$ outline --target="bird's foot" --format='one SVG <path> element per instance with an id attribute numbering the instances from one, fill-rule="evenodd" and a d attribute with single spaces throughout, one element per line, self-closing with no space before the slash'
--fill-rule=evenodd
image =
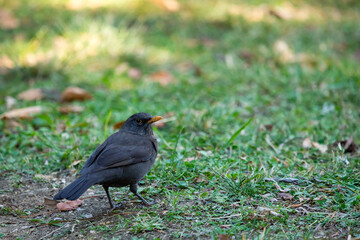
<path id="1" fill-rule="evenodd" d="M 116 204 L 112 206 L 111 207 L 108 211 L 107 209 L 107 215 L 112 212 L 116 210 L 120 209 L 124 207 L 123 204 L 124 203 L 119 203 L 117 204 Z"/>
<path id="2" fill-rule="evenodd" d="M 153 205 L 159 202 L 157 201 L 159 200 L 148 201 L 144 199 L 142 199 L 143 204 L 149 206 Z"/>

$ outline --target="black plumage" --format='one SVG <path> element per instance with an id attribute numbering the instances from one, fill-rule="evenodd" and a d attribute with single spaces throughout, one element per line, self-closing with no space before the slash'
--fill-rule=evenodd
<path id="1" fill-rule="evenodd" d="M 117 187 L 130 186 L 130 191 L 132 192 L 143 201 L 143 203 L 148 205 L 152 203 L 147 201 L 137 192 L 137 183 L 149 172 L 155 161 L 158 150 L 158 145 L 156 140 L 153 135 L 152 127 L 152 123 L 163 118 L 161 116 L 154 117 L 146 113 L 137 113 L 128 118 L 123 125 L 120 130 L 109 137 L 95 150 L 86 162 L 83 168 L 80 172 L 80 177 L 66 187 L 54 196 L 54 200 L 66 199 L 71 200 L 77 199 L 89 188 L 93 185 L 99 184 L 103 186 L 106 192 L 111 208 L 115 208 L 108 191 L 109 187 Z"/>

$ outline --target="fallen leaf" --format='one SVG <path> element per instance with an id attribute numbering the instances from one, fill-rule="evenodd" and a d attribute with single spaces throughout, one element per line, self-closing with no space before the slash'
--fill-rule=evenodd
<path id="1" fill-rule="evenodd" d="M 311 142 L 310 138 L 306 138 L 304 139 L 302 144 L 303 148 L 311 148 L 312 146 L 312 140 Z"/>
<path id="2" fill-rule="evenodd" d="M 79 199 L 72 201 L 68 201 L 57 203 L 57 208 L 60 212 L 64 211 L 68 211 L 77 209 L 78 207 L 82 205 L 83 201 Z"/>
<path id="3" fill-rule="evenodd" d="M 274 10 L 276 9 L 270 9 L 269 12 L 270 15 L 272 15 L 281 20 L 287 20 L 291 18 L 292 16 L 291 12 L 285 10 L 288 10 L 286 9 L 280 9 Z"/>
<path id="4" fill-rule="evenodd" d="M 244 50 L 240 52 L 239 55 L 242 60 L 248 63 L 251 63 L 254 58 L 254 54 L 252 52 L 245 50 Z"/>
<path id="5" fill-rule="evenodd" d="M 84 161 L 85 160 L 78 160 L 74 162 L 73 161 L 72 166 L 75 166 Z"/>
<path id="6" fill-rule="evenodd" d="M 266 130 L 271 132 L 273 129 L 273 125 L 269 124 L 265 124 L 264 127 Z"/>
<path id="7" fill-rule="evenodd" d="M 275 52 L 280 58 L 281 61 L 284 62 L 294 62 L 295 60 L 295 55 L 288 45 L 284 40 L 277 40 L 274 44 L 273 48 Z"/>
<path id="8" fill-rule="evenodd" d="M 11 129 L 19 127 L 20 128 L 24 128 L 24 126 L 18 122 L 13 119 L 5 119 L 5 128 L 7 129 Z"/>
<path id="9" fill-rule="evenodd" d="M 325 153 L 327 151 L 328 147 L 325 145 L 320 144 L 316 142 L 313 142 L 309 139 L 311 138 L 305 138 L 303 141 L 302 146 L 307 149 L 308 148 L 314 147 L 320 151 L 321 153 Z"/>
<path id="10" fill-rule="evenodd" d="M 129 64 L 125 62 L 124 62 L 120 64 L 116 67 L 115 68 L 115 73 L 119 75 L 123 74 L 124 73 L 129 70 Z"/>
<path id="11" fill-rule="evenodd" d="M 230 240 L 233 239 L 229 236 L 225 234 L 221 234 L 219 235 L 218 236 L 218 240 Z"/>
<path id="12" fill-rule="evenodd" d="M 5 29 L 13 29 L 18 27 L 19 25 L 19 20 L 10 12 L 4 9 L 0 9 L 0 28 Z"/>
<path id="13" fill-rule="evenodd" d="M 196 159 L 196 157 L 186 157 L 188 158 L 184 158 L 184 162 L 190 162 Z"/>
<path id="14" fill-rule="evenodd" d="M 353 141 L 353 138 L 349 138 L 348 140 L 337 141 L 332 144 L 333 147 L 339 147 L 339 144 L 343 150 L 344 148 L 344 152 L 347 153 L 356 153 L 358 152 L 358 148 L 357 144 Z"/>
<path id="15" fill-rule="evenodd" d="M 42 107 L 40 106 L 33 106 L 31 107 L 16 109 L 3 113 L 0 117 L 2 119 L 11 119 L 18 118 L 22 119 L 31 118 L 31 116 L 39 113 L 42 112 Z"/>
<path id="16" fill-rule="evenodd" d="M 130 68 L 128 71 L 128 75 L 130 78 L 137 79 L 141 78 L 142 73 L 141 72 L 139 69 L 135 68 Z"/>
<path id="17" fill-rule="evenodd" d="M 59 201 L 51 199 L 52 198 L 44 197 L 44 203 L 43 203 L 44 205 L 53 206 L 57 205 L 59 202 Z"/>
<path id="18" fill-rule="evenodd" d="M 163 86 L 165 86 L 169 84 L 170 83 L 174 82 L 174 78 L 173 75 L 165 71 L 158 71 L 160 72 L 156 72 L 150 75 L 150 78 L 152 81 L 160 83 Z"/>
<path id="19" fill-rule="evenodd" d="M 223 228 L 230 228 L 232 226 L 230 225 L 221 225 L 218 227 Z"/>
<path id="20" fill-rule="evenodd" d="M 196 182 L 198 183 L 202 182 L 206 182 L 206 180 L 202 178 L 198 177 L 197 179 L 196 177 Z"/>
<path id="21" fill-rule="evenodd" d="M 282 193 L 277 193 L 277 196 L 282 198 L 284 200 L 291 200 L 295 197 L 293 196 L 292 195 L 287 193 L 284 193 L 280 192 Z"/>
<path id="22" fill-rule="evenodd" d="M 38 100 L 42 99 L 44 95 L 41 89 L 37 88 L 33 89 L 30 89 L 25 91 L 18 94 L 18 99 L 27 101 L 31 101 Z"/>
<path id="23" fill-rule="evenodd" d="M 120 129 L 123 125 L 125 122 L 126 121 L 120 121 L 122 122 L 118 122 L 113 125 L 113 129 Z"/>
<path id="24" fill-rule="evenodd" d="M 280 214 L 276 212 L 272 209 L 264 207 L 258 207 L 257 210 L 258 213 L 264 215 L 270 215 L 277 216 L 281 216 Z"/>
<path id="25" fill-rule="evenodd" d="M 316 142 L 312 142 L 313 147 L 317 148 L 321 153 L 325 153 L 327 151 L 328 147 L 325 145 L 320 144 Z"/>
<path id="26" fill-rule="evenodd" d="M 304 204 L 302 203 L 298 203 L 300 204 L 295 204 L 290 206 L 290 208 L 297 208 L 302 206 Z"/>
<path id="27" fill-rule="evenodd" d="M 84 107 L 83 106 L 73 105 L 70 105 L 66 106 L 62 106 L 57 109 L 63 114 L 74 113 L 79 113 L 83 111 L 84 109 Z"/>
<path id="28" fill-rule="evenodd" d="M 171 12 L 175 12 L 180 10 L 180 4 L 175 0 L 151 0 L 152 3 L 157 6 L 163 9 Z"/>
<path id="29" fill-rule="evenodd" d="M 266 193 L 268 194 L 260 195 L 261 196 L 267 199 L 272 202 L 276 202 L 279 201 L 275 198 L 273 198 L 271 193 Z"/>
<path id="30" fill-rule="evenodd" d="M 66 102 L 70 102 L 78 100 L 79 101 L 83 101 L 88 99 L 92 99 L 92 95 L 83 89 L 78 87 L 67 87 L 63 92 L 61 96 L 61 101 Z"/>
<path id="31" fill-rule="evenodd" d="M 13 62 L 9 57 L 5 55 L 6 56 L 0 56 L 0 73 L 4 74 L 9 70 L 7 69 L 11 69 L 14 68 L 15 64 Z"/>
<path id="32" fill-rule="evenodd" d="M 273 156 L 273 159 L 277 161 L 277 163 L 281 163 L 280 159 L 279 159 L 275 156 Z"/>
<path id="33" fill-rule="evenodd" d="M 5 99 L 5 104 L 7 109 L 10 109 L 14 107 L 17 101 L 16 99 L 10 96 L 6 96 Z"/>
<path id="34" fill-rule="evenodd" d="M 65 131 L 67 127 L 65 123 L 62 122 L 60 123 L 56 126 L 56 133 L 59 133 L 57 134 L 64 132 Z"/>

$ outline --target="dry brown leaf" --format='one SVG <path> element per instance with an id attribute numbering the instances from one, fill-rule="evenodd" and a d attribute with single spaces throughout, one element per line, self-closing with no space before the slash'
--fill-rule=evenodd
<path id="1" fill-rule="evenodd" d="M 311 148 L 312 146 L 312 140 L 311 142 L 310 138 L 306 138 L 304 139 L 302 144 L 303 148 Z"/>
<path id="2" fill-rule="evenodd" d="M 240 52 L 239 51 L 239 55 L 242 60 L 248 63 L 251 63 L 254 58 L 254 54 L 250 51 L 244 50 Z"/>
<path id="3" fill-rule="evenodd" d="M 197 179 L 196 177 L 196 182 L 198 183 L 202 182 L 206 182 L 206 180 L 202 178 L 198 177 Z"/>
<path id="4" fill-rule="evenodd" d="M 302 206 L 304 204 L 302 203 L 298 203 L 300 204 L 295 204 L 290 206 L 290 208 L 297 208 Z"/>
<path id="5" fill-rule="evenodd" d="M 13 119 L 5 119 L 5 128 L 7 129 L 11 129 L 19 127 L 20 128 L 24 128 L 24 126 L 18 122 Z"/>
<path id="6" fill-rule="evenodd" d="M 163 9 L 171 12 L 175 12 L 180 10 L 180 5 L 177 0 L 151 0 L 152 3 L 157 6 Z"/>
<path id="7" fill-rule="evenodd" d="M 277 163 L 281 163 L 280 159 L 279 159 L 275 156 L 273 156 L 273 159 L 277 161 Z"/>
<path id="8" fill-rule="evenodd" d="M 84 109 L 84 107 L 83 106 L 73 105 L 70 105 L 66 106 L 62 106 L 57 109 L 63 114 L 75 113 L 79 113 L 83 111 Z"/>
<path id="9" fill-rule="evenodd" d="M 53 206 L 57 205 L 59 202 L 59 201 L 51 199 L 52 198 L 44 197 L 44 203 L 43 203 L 44 205 Z"/>
<path id="10" fill-rule="evenodd" d="M 304 139 L 302 144 L 303 148 L 309 148 L 314 147 L 320 151 L 321 153 L 325 153 L 327 151 L 328 147 L 325 145 L 320 144 L 316 142 L 313 142 L 309 139 L 311 138 L 306 138 Z"/>
<path id="11" fill-rule="evenodd" d="M 292 194 L 284 193 L 277 193 L 277 196 L 282 198 L 284 200 L 291 200 L 295 197 L 291 195 Z"/>
<path id="12" fill-rule="evenodd" d="M 186 157 L 188 158 L 184 158 L 184 162 L 190 162 L 197 159 L 195 158 L 197 157 Z"/>
<path id="13" fill-rule="evenodd" d="M 257 212 L 262 215 L 267 215 L 280 216 L 280 214 L 276 212 L 272 209 L 264 207 L 259 206 L 257 209 Z"/>
<path id="14" fill-rule="evenodd" d="M 126 121 L 120 121 L 122 122 L 118 122 L 113 125 L 113 129 L 120 129 L 123 125 L 125 122 Z"/>
<path id="15" fill-rule="evenodd" d="M 269 124 L 265 124 L 267 125 L 264 125 L 264 127 L 267 131 L 271 132 L 273 129 L 273 125 Z"/>
<path id="16" fill-rule="evenodd" d="M 142 74 L 140 70 L 136 68 L 130 68 L 128 71 L 128 76 L 133 79 L 140 79 L 142 75 Z"/>
<path id="17" fill-rule="evenodd" d="M 222 228 L 226 228 L 224 229 L 229 228 L 232 226 L 230 225 L 221 225 L 218 227 Z"/>
<path id="18" fill-rule="evenodd" d="M 67 127 L 65 123 L 62 122 L 60 123 L 56 126 L 56 131 L 58 134 L 64 132 L 65 131 Z"/>
<path id="19" fill-rule="evenodd" d="M 120 64 L 116 67 L 115 68 L 115 73 L 119 75 L 123 74 L 124 73 L 129 70 L 129 64 L 125 62 L 124 62 Z"/>
<path id="20" fill-rule="evenodd" d="M 325 153 L 327 151 L 328 147 L 325 145 L 320 144 L 316 142 L 312 142 L 313 147 L 317 148 L 321 153 Z"/>
<path id="21" fill-rule="evenodd" d="M 338 147 L 339 145 L 343 148 L 345 153 L 356 153 L 358 152 L 358 148 L 357 144 L 353 141 L 353 138 L 348 138 L 350 139 L 339 141 L 337 141 L 332 144 L 333 147 Z"/>
<path id="22" fill-rule="evenodd" d="M 18 27 L 19 25 L 19 20 L 10 12 L 4 9 L 0 9 L 0 28 L 5 29 L 13 29 Z"/>
<path id="23" fill-rule="evenodd" d="M 15 64 L 13 62 L 9 57 L 5 55 L 6 56 L 0 56 L 0 73 L 4 74 L 9 70 L 7 69 L 11 69 L 14 68 Z"/>
<path id="24" fill-rule="evenodd" d="M 67 87 L 63 92 L 61 97 L 61 101 L 66 102 L 70 102 L 78 100 L 79 101 L 83 101 L 88 99 L 92 99 L 92 95 L 83 89 L 78 87 Z"/>
<path id="25" fill-rule="evenodd" d="M 273 48 L 276 54 L 279 55 L 281 61 L 284 62 L 294 62 L 295 60 L 295 55 L 286 42 L 282 40 L 277 40 L 274 44 Z"/>
<path id="26" fill-rule="evenodd" d="M 63 211 L 68 211 L 77 209 L 78 207 L 82 205 L 83 201 L 79 199 L 73 201 L 69 201 L 57 203 L 57 208 L 60 212 Z"/>
<path id="27" fill-rule="evenodd" d="M 33 106 L 31 107 L 16 109 L 3 113 L 0 117 L 2 119 L 12 119 L 16 118 L 23 119 L 31 118 L 32 115 L 38 114 L 42 112 L 42 107 L 40 106 Z"/>
<path id="28" fill-rule="evenodd" d="M 40 100 L 41 99 L 45 96 L 44 95 L 41 89 L 37 88 L 33 89 L 30 89 L 25 91 L 18 94 L 18 99 L 28 101 Z"/>
<path id="29" fill-rule="evenodd" d="M 150 75 L 150 78 L 152 81 L 160 83 L 163 86 L 165 86 L 169 84 L 170 83 L 174 82 L 174 78 L 172 74 L 168 72 L 164 71 L 158 71 L 160 72 L 156 72 Z"/>
<path id="30" fill-rule="evenodd" d="M 218 234 L 218 240 L 231 240 L 232 238 L 228 235 L 224 234 L 220 234 L 219 236 Z"/>
<path id="31" fill-rule="evenodd" d="M 85 160 L 76 160 L 78 161 L 74 161 L 72 164 L 72 166 L 75 166 L 84 161 Z"/>

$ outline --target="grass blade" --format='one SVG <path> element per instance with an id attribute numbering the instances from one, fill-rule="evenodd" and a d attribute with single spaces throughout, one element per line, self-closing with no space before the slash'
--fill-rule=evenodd
<path id="1" fill-rule="evenodd" d="M 233 142 L 234 139 L 239 135 L 241 131 L 245 129 L 246 127 L 247 126 L 252 122 L 253 118 L 251 118 L 247 121 L 249 122 L 247 122 L 240 127 L 230 138 L 226 143 L 224 146 L 226 148 L 228 147 L 231 142 Z"/>

